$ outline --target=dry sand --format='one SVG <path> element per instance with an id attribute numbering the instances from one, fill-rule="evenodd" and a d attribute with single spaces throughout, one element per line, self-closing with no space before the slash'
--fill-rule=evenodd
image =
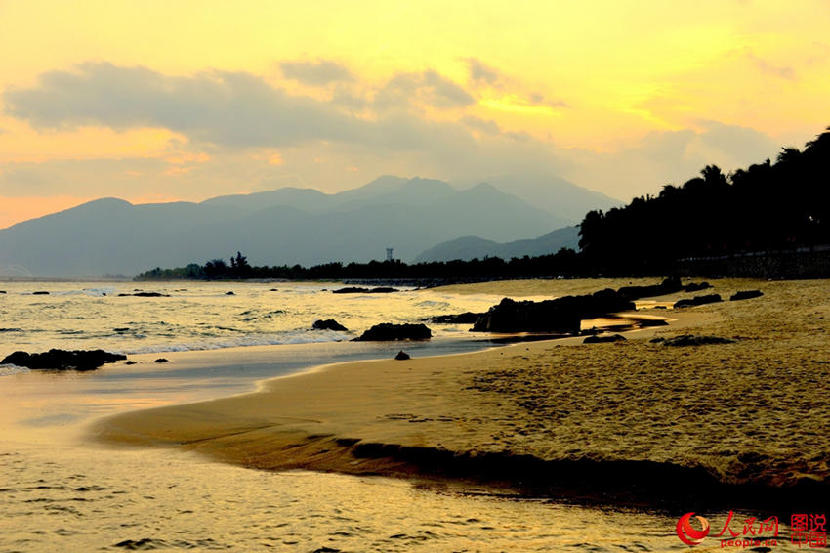
<path id="1" fill-rule="evenodd" d="M 674 319 L 673 325 L 628 333 L 627 342 L 585 345 L 578 339 L 527 343 L 470 354 L 409 360 L 350 363 L 326 366 L 299 375 L 266 381 L 258 392 L 209 402 L 135 411 L 104 419 L 94 426 L 95 435 L 108 443 L 183 447 L 247 467 L 277 470 L 297 468 L 360 474 L 373 473 L 400 476 L 431 474 L 459 478 L 471 477 L 520 484 L 543 484 L 551 489 L 595 492 L 618 488 L 633 496 L 683 496 L 712 490 L 722 495 L 724 484 L 748 495 L 795 488 L 799 500 L 817 501 L 827 493 L 830 425 L 830 280 L 788 281 L 714 280 L 715 290 L 657 298 L 665 300 L 714 292 L 726 297 L 738 289 L 762 289 L 766 294 L 758 299 L 709 305 L 681 311 L 645 311 Z M 629 279 L 510 281 L 447 287 L 449 292 L 500 293 L 511 296 L 580 293 L 629 284 Z M 735 343 L 677 348 L 649 342 L 646 338 L 687 333 L 713 335 L 735 339 Z"/>

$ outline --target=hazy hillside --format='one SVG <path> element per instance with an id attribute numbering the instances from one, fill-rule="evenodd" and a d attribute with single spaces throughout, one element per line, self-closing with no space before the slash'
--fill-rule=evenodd
<path id="1" fill-rule="evenodd" d="M 501 190 L 516 196 L 530 204 L 574 223 L 579 222 L 589 210 L 606 209 L 617 206 L 622 205 L 622 201 L 605 195 L 599 192 L 588 190 L 577 186 L 564 179 L 548 174 L 532 174 L 527 173 L 520 175 L 505 175 L 489 177 L 486 182 Z"/>
<path id="2" fill-rule="evenodd" d="M 90 276 L 108 274 L 134 274 L 156 266 L 178 266 L 192 262 L 201 262 L 241 250 L 256 264 L 313 264 L 331 261 L 365 261 L 384 258 L 386 247 L 395 247 L 395 256 L 408 261 L 432 245 L 458 236 L 474 234 L 485 239 L 502 242 L 535 235 L 571 222 L 484 183 L 460 192 L 442 181 L 383 177 L 359 189 L 329 195 L 313 190 L 287 189 L 243 195 L 222 196 L 199 203 L 184 202 L 134 205 L 120 199 L 104 198 L 62 212 L 24 222 L 0 232 L 0 274 L 30 274 L 40 276 Z"/>
<path id="3" fill-rule="evenodd" d="M 485 257 L 498 257 L 505 259 L 516 257 L 545 255 L 558 252 L 561 247 L 576 249 L 578 244 L 578 227 L 566 227 L 539 237 L 531 239 L 525 239 L 502 243 L 481 238 L 477 236 L 465 236 L 441 243 L 421 253 L 414 260 L 420 262 L 462 260 L 481 259 Z"/>

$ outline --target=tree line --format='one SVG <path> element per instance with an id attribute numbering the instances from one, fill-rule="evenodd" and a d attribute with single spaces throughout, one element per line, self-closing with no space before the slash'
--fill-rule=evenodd
<path id="1" fill-rule="evenodd" d="M 226 263 L 222 258 L 174 269 L 156 268 L 139 275 L 137 279 L 237 279 L 241 278 L 318 279 L 474 279 L 549 276 L 643 275 L 672 273 L 678 259 L 797 248 L 830 243 L 830 132 L 825 132 L 806 144 L 805 149 L 783 148 L 773 164 L 768 160 L 725 175 L 717 165 L 707 165 L 698 176 L 679 186 L 667 185 L 657 194 L 637 197 L 623 207 L 588 212 L 580 225 L 579 252 L 565 248 L 547 255 L 506 260 L 494 256 L 475 260 L 408 264 L 398 261 L 351 263 L 334 262 L 313 266 L 251 266 L 240 251 Z"/>

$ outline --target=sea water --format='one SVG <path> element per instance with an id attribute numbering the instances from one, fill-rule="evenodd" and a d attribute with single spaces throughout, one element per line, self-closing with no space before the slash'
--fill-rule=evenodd
<path id="1" fill-rule="evenodd" d="M 0 356 L 17 350 L 102 349 L 129 354 L 152 353 L 136 365 L 112 364 L 91 372 L 28 371 L 14 366 L 1 367 L 0 392 L 0 551 L 49 552 L 148 550 L 345 552 L 350 551 L 642 551 L 687 550 L 675 535 L 676 514 L 619 506 L 584 506 L 553 498 L 529 498 L 475 487 L 296 471 L 272 473 L 225 465 L 180 450 L 106 447 L 89 440 L 83 430 L 96 418 L 126 410 L 209 399 L 255 390 L 257 381 L 333 361 L 390 357 L 401 345 L 349 342 L 354 335 L 378 322 L 418 322 L 432 315 L 484 310 L 501 298 L 490 296 L 453 295 L 431 290 L 407 290 L 391 294 L 332 295 L 332 283 L 45 283 L 17 282 L 0 284 Z M 406 344 L 406 349 L 418 355 L 455 353 L 490 347 L 489 342 L 472 340 L 467 325 L 432 325 L 437 339 L 424 344 Z M 187 350 L 219 360 L 213 363 L 181 363 L 153 364 L 152 357 Z M 349 332 L 312 331 L 309 326 L 316 318 L 334 318 L 349 328 Z M 170 295 L 153 298 L 117 295 L 138 290 Z M 776 551 L 795 550 L 783 541 Z M 721 520 L 726 513 L 706 513 Z"/>

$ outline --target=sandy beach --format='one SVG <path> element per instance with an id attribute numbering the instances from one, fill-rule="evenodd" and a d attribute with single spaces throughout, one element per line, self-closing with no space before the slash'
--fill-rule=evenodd
<path id="1" fill-rule="evenodd" d="M 672 321 L 670 326 L 630 332 L 623 343 L 582 345 L 580 338 L 520 344 L 469 354 L 396 361 L 359 362 L 322 366 L 307 372 L 264 382 L 256 392 L 212 401 L 127 412 L 99 421 L 89 430 L 95 439 L 111 445 L 167 446 L 196 451 L 222 461 L 246 467 L 273 470 L 300 469 L 344 473 L 479 481 L 594 500 L 654 503 L 655 499 L 715 502 L 728 490 L 730 504 L 791 501 L 814 505 L 826 493 L 829 455 L 825 438 L 830 432 L 830 406 L 827 400 L 830 371 L 830 281 L 789 281 L 715 280 L 713 292 L 726 298 L 737 290 L 762 289 L 762 298 L 673 311 L 641 309 L 643 313 L 665 316 Z M 452 293 L 499 293 L 514 297 L 579 293 L 633 282 L 609 279 L 600 281 L 505 281 L 452 287 Z M 730 338 L 734 343 L 668 348 L 649 339 L 690 333 Z M 694 294 L 648 299 L 658 304 Z"/>

